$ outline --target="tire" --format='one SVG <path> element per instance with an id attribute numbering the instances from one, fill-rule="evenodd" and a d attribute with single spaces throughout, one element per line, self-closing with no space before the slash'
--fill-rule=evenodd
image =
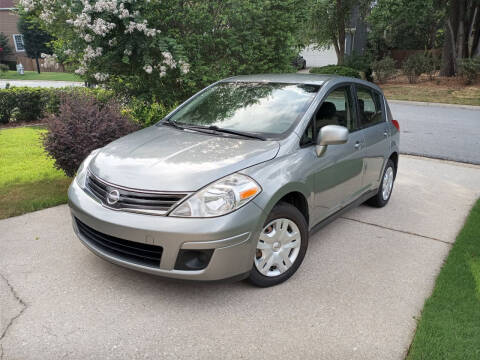
<path id="1" fill-rule="evenodd" d="M 396 170 L 393 161 L 389 159 L 382 175 L 382 180 L 378 190 L 377 194 L 371 198 L 366 201 L 368 205 L 380 208 L 385 206 L 388 202 L 390 198 L 393 191 L 393 187 L 396 174 Z M 388 184 L 386 186 L 390 188 L 386 197 L 384 195 L 384 184 Z"/>
<path id="2" fill-rule="evenodd" d="M 254 255 L 253 266 L 249 276 L 249 281 L 254 285 L 260 287 L 267 287 L 276 285 L 285 281 L 295 273 L 301 264 L 305 256 L 308 246 L 308 226 L 305 218 L 301 212 L 291 204 L 282 202 L 278 204 L 273 208 L 266 221 L 257 241 L 257 249 Z"/>

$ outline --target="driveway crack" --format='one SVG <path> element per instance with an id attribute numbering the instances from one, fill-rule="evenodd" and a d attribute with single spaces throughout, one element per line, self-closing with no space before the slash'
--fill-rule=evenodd
<path id="1" fill-rule="evenodd" d="M 6 336 L 9 329 L 18 318 L 23 314 L 27 307 L 27 304 L 22 300 L 8 280 L 4 275 L 0 273 L 0 277 L 4 280 L 14 297 L 18 302 L 21 306 L 21 310 L 16 315 L 12 317 L 5 328 L 5 329 L 0 336 L 0 359 L 3 359 L 4 355 L 4 351 L 3 347 L 1 343 L 4 339 Z"/>
<path id="2" fill-rule="evenodd" d="M 373 226 L 380 228 L 397 232 L 409 235 L 411 235 L 435 241 L 440 242 L 447 245 L 452 246 L 453 244 L 447 241 L 427 236 L 412 232 L 391 228 L 377 224 L 360 220 L 355 219 L 346 217 L 340 217 L 343 219 L 360 223 Z"/>

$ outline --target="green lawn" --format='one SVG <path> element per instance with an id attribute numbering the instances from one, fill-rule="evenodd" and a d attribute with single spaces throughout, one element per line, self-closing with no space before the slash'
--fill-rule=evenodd
<path id="1" fill-rule="evenodd" d="M 66 177 L 62 172 L 54 168 L 52 159 L 48 158 L 42 148 L 40 135 L 46 130 L 36 127 L 21 127 L 23 128 L 6 129 L 0 130 L 0 219 L 18 215 L 28 212 L 64 203 L 67 199 L 67 189 L 72 179 Z"/>
<path id="2" fill-rule="evenodd" d="M 407 360 L 463 359 L 480 359 L 480 199 L 473 208 L 448 257 L 437 279 L 434 291 L 430 298 L 426 301 Z"/>
<path id="3" fill-rule="evenodd" d="M 33 71 L 25 71 L 25 74 L 23 75 L 18 74 L 16 71 L 9 71 L 5 73 L 0 73 L 0 79 L 17 80 L 33 80 L 56 81 L 69 81 L 82 82 L 83 80 L 75 74 L 71 73 L 51 72 L 43 72 L 39 74 Z"/>

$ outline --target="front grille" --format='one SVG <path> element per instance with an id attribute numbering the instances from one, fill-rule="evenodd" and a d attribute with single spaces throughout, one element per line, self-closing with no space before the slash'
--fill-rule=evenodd
<path id="1" fill-rule="evenodd" d="M 104 252 L 116 258 L 142 265 L 152 267 L 159 267 L 163 249 L 162 247 L 153 245 L 135 242 L 118 238 L 102 233 L 92 228 L 75 218 L 77 227 L 81 235 L 90 243 Z"/>
<path id="2" fill-rule="evenodd" d="M 86 188 L 106 206 L 114 209 L 128 211 L 159 215 L 164 215 L 176 204 L 189 194 L 185 193 L 176 193 L 129 189 L 111 184 L 100 179 L 88 172 L 86 182 Z"/>

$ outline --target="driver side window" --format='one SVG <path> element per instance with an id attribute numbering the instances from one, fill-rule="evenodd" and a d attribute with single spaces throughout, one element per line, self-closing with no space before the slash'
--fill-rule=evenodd
<path id="1" fill-rule="evenodd" d="M 326 98 L 318 110 L 315 117 L 316 128 L 318 132 L 323 126 L 330 125 L 338 125 L 346 127 L 351 132 L 355 130 L 356 126 L 354 117 L 353 104 L 350 86 L 342 86 L 332 91 Z"/>

